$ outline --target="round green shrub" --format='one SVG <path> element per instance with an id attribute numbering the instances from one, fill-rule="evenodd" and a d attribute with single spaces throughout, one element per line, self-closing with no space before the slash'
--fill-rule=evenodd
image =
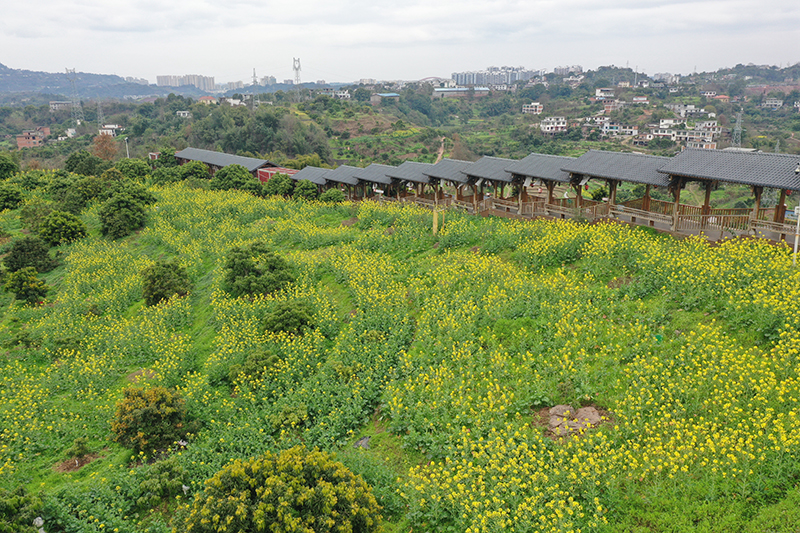
<path id="1" fill-rule="evenodd" d="M 114 440 L 126 448 L 130 448 L 137 452 L 149 452 L 167 447 L 184 436 L 187 431 L 185 427 L 186 412 L 185 403 L 177 392 L 162 387 L 157 386 L 149 388 L 131 387 L 124 389 L 122 399 L 116 403 L 114 416 L 111 425 Z"/>
<path id="2" fill-rule="evenodd" d="M 5 180 L 11 177 L 20 171 L 19 165 L 17 163 L 10 155 L 4 153 L 0 155 L 0 180 Z"/>
<path id="3" fill-rule="evenodd" d="M 300 180 L 295 186 L 293 194 L 293 198 L 298 199 L 312 200 L 317 198 L 318 194 L 318 190 L 317 186 L 308 180 Z"/>
<path id="4" fill-rule="evenodd" d="M 294 190 L 295 182 L 286 174 L 277 173 L 263 185 L 263 191 L 264 195 L 270 195 L 291 196 Z"/>
<path id="5" fill-rule="evenodd" d="M 10 274 L 5 285 L 5 290 L 14 293 L 17 300 L 23 300 L 30 304 L 34 304 L 41 303 L 45 298 L 49 288 L 43 281 L 38 279 L 36 269 L 31 267 L 25 267 Z"/>
<path id="6" fill-rule="evenodd" d="M 4 260 L 4 264 L 9 271 L 14 272 L 26 267 L 31 267 L 40 272 L 46 272 L 55 267 L 55 261 L 49 256 L 49 247 L 40 237 L 27 235 L 19 238 L 13 241 L 9 251 Z"/>
<path id="7" fill-rule="evenodd" d="M 313 321 L 313 310 L 310 305 L 304 302 L 292 301 L 282 301 L 277 303 L 275 307 L 266 317 L 264 324 L 267 331 L 276 332 L 284 332 L 296 334 L 300 334 L 312 327 Z"/>
<path id="8" fill-rule="evenodd" d="M 179 264 L 177 259 L 167 261 L 159 260 L 142 270 L 143 288 L 143 295 L 146 305 L 151 306 L 168 299 L 174 295 L 185 296 L 191 290 L 191 282 L 185 267 Z"/>
<path id="9" fill-rule="evenodd" d="M 54 246 L 75 241 L 85 237 L 87 234 L 86 226 L 78 217 L 71 213 L 60 211 L 54 211 L 46 216 L 39 229 L 40 236 L 50 245 Z"/>
<path id="10" fill-rule="evenodd" d="M 136 200 L 130 194 L 122 193 L 112 197 L 103 204 L 99 210 L 98 215 L 101 225 L 101 233 L 106 236 L 116 239 L 129 235 L 134 231 L 144 226 L 146 219 L 145 209 L 142 203 Z"/>
<path id="11" fill-rule="evenodd" d="M 23 194 L 21 189 L 17 185 L 9 183 L 2 183 L 0 186 L 0 211 L 8 209 L 15 209 L 23 202 Z"/>
<path id="12" fill-rule="evenodd" d="M 205 483 L 205 490 L 196 496 L 186 513 L 181 530 L 186 533 L 216 533 L 220 531 L 239 531 L 243 532 L 268 531 L 272 533 L 305 532 L 341 532 L 364 533 L 378 531 L 380 527 L 380 509 L 368 485 L 329 454 L 316 450 L 310 451 L 301 445 L 276 454 L 268 453 L 261 457 L 248 460 L 236 460 L 221 470 Z"/>
<path id="13" fill-rule="evenodd" d="M 247 191 L 256 194 L 260 194 L 262 190 L 261 182 L 251 174 L 244 166 L 236 164 L 232 164 L 224 167 L 216 172 L 212 178 L 210 184 L 211 190 L 226 190 L 235 189 Z"/>
<path id="14" fill-rule="evenodd" d="M 331 188 L 322 193 L 319 197 L 320 201 L 328 203 L 340 203 L 344 202 L 345 198 L 344 192 L 337 188 Z"/>
<path id="15" fill-rule="evenodd" d="M 289 266 L 281 257 L 274 254 L 264 242 L 256 242 L 246 247 L 235 247 L 229 251 L 226 261 L 222 288 L 233 297 L 248 295 L 267 294 L 277 291 L 289 283 L 295 281 Z"/>

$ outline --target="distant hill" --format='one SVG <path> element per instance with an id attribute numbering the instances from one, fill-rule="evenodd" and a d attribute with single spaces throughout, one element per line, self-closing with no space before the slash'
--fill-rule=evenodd
<path id="1" fill-rule="evenodd" d="M 114 98 L 119 98 L 127 96 L 162 96 L 175 93 L 191 96 L 207 94 L 194 87 L 165 88 L 154 85 L 145 85 L 127 82 L 121 77 L 116 75 L 96 74 L 77 72 L 76 77 L 76 87 L 79 96 L 85 98 L 95 98 L 99 97 Z M 70 81 L 65 72 L 59 73 L 51 73 L 10 68 L 0 63 L 0 94 L 29 93 L 45 93 L 53 95 L 71 95 L 72 91 Z"/>

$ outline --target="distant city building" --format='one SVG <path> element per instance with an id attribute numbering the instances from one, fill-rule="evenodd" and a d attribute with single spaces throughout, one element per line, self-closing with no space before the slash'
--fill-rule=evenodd
<path id="1" fill-rule="evenodd" d="M 377 80 L 376 79 L 368 78 L 363 78 L 359 80 L 358 84 L 363 85 L 373 85 L 377 84 Z"/>
<path id="2" fill-rule="evenodd" d="M 649 104 L 649 98 L 646 96 L 634 96 L 632 99 L 632 103 L 635 105 L 645 105 Z"/>
<path id="3" fill-rule="evenodd" d="M 662 82 L 669 85 L 673 85 L 680 82 L 680 75 L 676 74 L 666 73 L 657 73 L 653 75 L 653 80 Z"/>
<path id="4" fill-rule="evenodd" d="M 708 90 L 706 91 L 702 91 L 701 90 L 700 95 L 707 98 L 711 98 L 717 95 L 716 91 L 712 91 Z"/>
<path id="5" fill-rule="evenodd" d="M 601 129 L 601 133 L 606 136 L 615 136 L 619 135 L 630 136 L 635 136 L 639 134 L 639 127 L 636 125 L 626 125 L 607 121 L 602 124 Z"/>
<path id="6" fill-rule="evenodd" d="M 129 83 L 133 83 L 143 85 L 149 85 L 149 81 L 146 79 L 142 78 L 128 77 L 124 77 L 125 81 Z"/>
<path id="7" fill-rule="evenodd" d="M 554 68 L 553 72 L 557 75 L 562 76 L 566 76 L 570 74 L 582 74 L 583 71 L 581 65 L 574 65 L 572 66 L 561 66 Z"/>
<path id="8" fill-rule="evenodd" d="M 275 85 L 276 83 L 276 78 L 273 76 L 263 76 L 260 81 L 260 85 L 264 86 L 268 86 Z"/>
<path id="9" fill-rule="evenodd" d="M 630 86 L 630 82 L 628 81 L 622 81 L 618 82 L 617 86 L 621 88 L 629 88 Z"/>
<path id="10" fill-rule="evenodd" d="M 782 107 L 784 103 L 783 99 L 773 98 L 766 98 L 760 107 L 771 109 L 778 109 Z"/>
<path id="11" fill-rule="evenodd" d="M 117 124 L 104 124 L 99 128 L 98 133 L 101 135 L 108 135 L 112 137 L 116 137 L 118 130 L 122 130 L 122 126 Z"/>
<path id="12" fill-rule="evenodd" d="M 290 79 L 284 79 L 283 82 L 283 84 L 288 85 L 294 85 L 294 80 Z"/>
<path id="13" fill-rule="evenodd" d="M 620 110 L 624 108 L 626 104 L 626 102 L 618 100 L 611 101 L 605 101 L 604 106 L 604 113 L 607 114 Z"/>
<path id="14" fill-rule="evenodd" d="M 210 96 L 202 96 L 198 98 L 198 103 L 209 105 L 217 104 L 218 102 L 216 97 Z"/>
<path id="15" fill-rule="evenodd" d="M 210 92 L 215 90 L 216 86 L 214 81 L 214 77 L 210 77 L 198 75 L 191 75 L 179 76 L 167 75 L 165 76 L 157 76 L 157 85 L 170 87 L 193 86 L 201 90 Z"/>
<path id="16" fill-rule="evenodd" d="M 180 111 L 176 111 L 176 116 L 177 116 L 181 118 L 190 118 L 191 116 L 191 112 L 187 110 L 178 110 Z"/>
<path id="17" fill-rule="evenodd" d="M 451 77 L 457 86 L 475 86 L 498 85 L 508 85 L 518 81 L 527 81 L 537 76 L 540 71 L 535 71 L 527 70 L 523 67 L 496 67 L 490 66 L 486 70 L 480 71 L 459 72 L 453 73 Z"/>
<path id="18" fill-rule="evenodd" d="M 687 148 L 704 149 L 713 150 L 717 149 L 717 143 L 712 141 L 708 141 L 702 140 L 704 141 L 687 141 L 686 146 Z"/>
<path id="19" fill-rule="evenodd" d="M 523 104 L 522 109 L 522 114 L 531 114 L 538 115 L 543 112 L 543 105 L 538 102 L 533 102 L 529 104 Z"/>

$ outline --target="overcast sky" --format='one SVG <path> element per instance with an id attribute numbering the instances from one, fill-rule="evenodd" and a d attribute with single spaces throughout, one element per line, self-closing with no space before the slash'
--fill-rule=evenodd
<path id="1" fill-rule="evenodd" d="M 659 71 L 685 74 L 750 63 L 786 66 L 800 61 L 800 0 L 695 0 L 688 2 L 657 0 L 403 0 L 392 2 L 357 0 L 230 0 L 226 2 L 202 0 L 38 0 L 5 2 L 0 19 L 0 62 L 11 68 L 61 73 L 66 66 L 84 72 L 141 77 L 155 83 L 157 75 L 198 74 L 215 77 L 216 83 L 251 79 L 254 67 L 258 76 L 273 75 L 280 81 L 293 78 L 292 59 L 300 57 L 303 81 L 349 82 L 364 78 L 415 80 L 431 76 L 449 77 L 452 72 L 506 65 L 537 69 L 578 64 L 589 70 L 602 65 L 630 66 L 651 75 Z"/>

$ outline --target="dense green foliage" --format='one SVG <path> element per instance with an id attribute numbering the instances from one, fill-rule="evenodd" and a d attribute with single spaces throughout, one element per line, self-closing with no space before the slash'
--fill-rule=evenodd
<path id="1" fill-rule="evenodd" d="M 129 194 L 121 193 L 110 197 L 100 208 L 98 215 L 101 225 L 101 230 L 102 234 L 113 239 L 117 239 L 129 235 L 134 231 L 143 227 L 146 219 L 146 214 L 144 205 L 139 201 Z"/>
<path id="2" fill-rule="evenodd" d="M 266 330 L 275 333 L 283 332 L 290 333 L 302 333 L 312 326 L 313 320 L 313 310 L 308 303 L 300 301 L 282 301 L 277 303 L 275 307 L 266 317 L 264 324 Z"/>
<path id="3" fill-rule="evenodd" d="M 159 260 L 142 270 L 142 292 L 146 305 L 154 305 L 175 295 L 185 296 L 191 288 L 191 282 L 185 267 L 176 260 Z"/>
<path id="4" fill-rule="evenodd" d="M 126 158 L 115 163 L 114 168 L 116 169 L 127 179 L 143 182 L 150 173 L 151 172 L 150 165 L 145 160 L 136 158 Z"/>
<path id="5" fill-rule="evenodd" d="M 288 175 L 277 173 L 269 180 L 264 185 L 264 195 L 270 195 L 291 196 L 294 190 L 296 182 L 289 177 Z"/>
<path id="6" fill-rule="evenodd" d="M 24 487 L 20 486 L 11 491 L 0 488 L 0 533 L 33 533 L 38 530 L 33 526 L 35 518 L 40 515 L 41 511 L 42 502 L 40 498 L 28 493 Z"/>
<path id="7" fill-rule="evenodd" d="M 234 297 L 249 295 L 269 294 L 279 290 L 295 279 L 286 261 L 271 251 L 269 246 L 262 242 L 255 242 L 246 247 L 235 247 L 228 252 L 225 265 L 223 289 Z"/>
<path id="8" fill-rule="evenodd" d="M 344 192 L 337 188 L 331 188 L 323 192 L 319 197 L 320 202 L 334 203 L 340 203 L 344 201 L 345 197 Z"/>
<path id="9" fill-rule="evenodd" d="M 318 198 L 318 186 L 307 180 L 300 180 L 295 187 L 292 195 L 294 199 L 312 200 Z"/>
<path id="10" fill-rule="evenodd" d="M 9 275 L 5 284 L 5 290 L 14 294 L 17 300 L 24 301 L 30 304 L 36 304 L 41 302 L 46 296 L 49 289 L 45 282 L 37 278 L 38 273 L 34 267 L 25 267 L 13 272 Z"/>
<path id="11" fill-rule="evenodd" d="M 129 387 L 124 389 L 122 398 L 116 405 L 111 427 L 116 442 L 137 452 L 152 453 L 169 446 L 186 435 L 186 410 L 185 403 L 178 393 L 163 387 L 156 386 L 147 388 L 139 387 Z"/>
<path id="12" fill-rule="evenodd" d="M 52 211 L 43 220 L 39 228 L 39 234 L 47 243 L 53 246 L 71 242 L 85 237 L 87 234 L 86 226 L 79 218 L 71 213 L 59 211 Z"/>
<path id="13" fill-rule="evenodd" d="M 49 253 L 49 247 L 40 237 L 36 236 L 26 235 L 18 238 L 13 241 L 7 255 L 4 259 L 4 264 L 9 271 L 14 272 L 23 268 L 31 267 L 40 272 L 46 272 L 53 269 L 56 263 L 51 257 Z"/>
<path id="14" fill-rule="evenodd" d="M 210 188 L 214 190 L 228 190 L 235 189 L 247 191 L 256 194 L 260 194 L 262 190 L 261 182 L 256 178 L 243 166 L 237 164 L 233 164 L 222 168 L 215 173 L 210 182 Z"/>
<path id="15" fill-rule="evenodd" d="M 327 453 L 298 446 L 275 455 L 269 454 L 250 460 L 237 460 L 223 469 L 206 482 L 203 492 L 197 495 L 181 529 L 187 533 L 215 533 L 223 530 L 240 531 L 269 531 L 274 533 L 307 532 L 367 533 L 379 530 L 380 522 L 379 506 L 365 483 Z"/>
<path id="16" fill-rule="evenodd" d="M 5 180 L 11 177 L 19 171 L 19 166 L 9 155 L 4 153 L 0 153 L 0 180 Z"/>
<path id="17" fill-rule="evenodd" d="M 22 191 L 20 189 L 17 185 L 9 183 L 0 183 L 0 211 L 7 209 L 14 209 L 22 203 L 23 197 Z"/>

